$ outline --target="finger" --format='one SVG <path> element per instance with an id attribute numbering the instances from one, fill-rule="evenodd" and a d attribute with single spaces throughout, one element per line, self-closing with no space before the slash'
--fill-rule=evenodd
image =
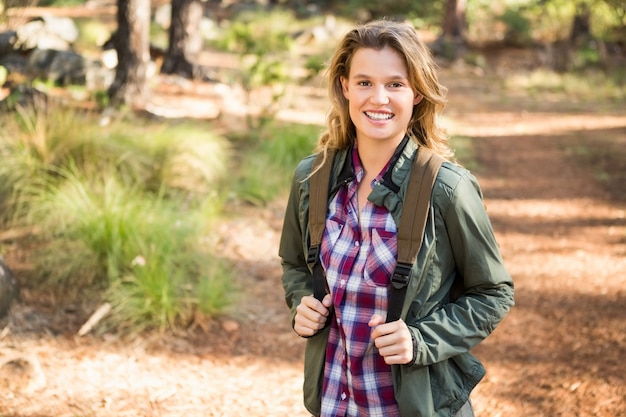
<path id="1" fill-rule="evenodd" d="M 327 306 L 321 302 L 311 295 L 312 296 L 306 296 L 301 299 L 301 305 L 305 306 L 310 310 L 315 312 L 323 316 L 328 316 L 330 303 L 329 302 L 329 306 Z M 323 301 L 330 302 L 330 294 L 324 297 Z"/>
<path id="2" fill-rule="evenodd" d="M 371 335 L 372 339 L 376 340 L 381 337 L 387 335 L 394 333 L 397 329 L 397 322 L 386 323 L 384 317 L 377 315 L 373 315 L 368 324 L 374 328 Z"/>
<path id="3" fill-rule="evenodd" d="M 387 356 L 383 356 L 385 363 L 389 365 L 392 365 L 396 364 L 401 365 L 409 363 L 412 359 L 412 354 L 410 355 L 407 353 L 404 353 L 400 354 L 396 354 Z"/>
<path id="4" fill-rule="evenodd" d="M 322 303 L 325 307 L 330 308 L 332 305 L 332 298 L 330 294 L 326 294 L 322 301 Z"/>
<path id="5" fill-rule="evenodd" d="M 304 296 L 296 309 L 296 314 L 294 320 L 294 329 L 298 335 L 307 337 L 312 335 L 323 328 L 326 322 L 328 314 L 328 309 L 312 296 Z"/>
<path id="6" fill-rule="evenodd" d="M 404 326 L 398 326 L 396 330 L 392 333 L 376 338 L 374 342 L 379 352 L 379 354 L 385 358 L 385 362 L 389 364 L 402 364 L 409 363 L 413 358 L 413 342 L 411 338 L 409 329 Z M 396 322 L 388 324 L 397 324 L 399 323 Z"/>
<path id="7" fill-rule="evenodd" d="M 324 323 L 326 319 L 325 315 L 313 309 L 305 303 L 301 303 L 296 309 L 296 318 L 300 323 L 305 324 L 309 322 L 312 323 Z"/>
<path id="8" fill-rule="evenodd" d="M 375 327 L 385 322 L 384 318 L 381 315 L 377 314 L 373 314 L 368 324 L 370 328 L 371 327 Z"/>
<path id="9" fill-rule="evenodd" d="M 324 319 L 322 322 L 311 320 L 304 316 L 299 314 L 296 314 L 294 325 L 294 329 L 299 335 L 304 336 L 311 336 L 324 327 L 325 321 Z"/>

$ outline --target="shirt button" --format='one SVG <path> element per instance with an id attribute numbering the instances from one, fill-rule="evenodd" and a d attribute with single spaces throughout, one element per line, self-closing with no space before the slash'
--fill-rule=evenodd
<path id="1" fill-rule="evenodd" d="M 354 245 L 358 247 L 360 244 L 358 241 L 355 241 Z"/>
<path id="2" fill-rule="evenodd" d="M 342 287 L 345 286 L 346 282 L 345 279 L 341 279 L 340 284 Z"/>
<path id="3" fill-rule="evenodd" d="M 344 392 L 342 392 L 341 396 L 341 400 L 345 400 L 347 397 L 346 393 Z"/>

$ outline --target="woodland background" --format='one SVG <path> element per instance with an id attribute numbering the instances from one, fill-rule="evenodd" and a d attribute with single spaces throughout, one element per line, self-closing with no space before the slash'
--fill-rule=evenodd
<path id="1" fill-rule="evenodd" d="M 0 416 L 304 415 L 301 404 L 302 340 L 292 333 L 282 294 L 277 246 L 288 185 L 297 160 L 310 153 L 323 127 L 327 102 L 324 68 L 339 38 L 356 23 L 383 16 L 413 23 L 434 53 L 450 98 L 442 118 L 460 162 L 477 175 L 506 262 L 516 282 L 516 306 L 500 327 L 476 351 L 489 373 L 472 398 L 480 416 L 625 416 L 626 408 L 622 359 L 625 353 L 626 201 L 626 14 L 623 1 L 594 0 L 442 1 L 289 1 L 130 1 L 4 1 L 0 3 L 0 278 Z"/>

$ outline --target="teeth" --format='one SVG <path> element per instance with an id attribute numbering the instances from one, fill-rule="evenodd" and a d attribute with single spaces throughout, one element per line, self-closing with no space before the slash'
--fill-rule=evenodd
<path id="1" fill-rule="evenodd" d="M 393 114 L 389 113 L 378 113 L 366 112 L 365 114 L 370 118 L 374 120 L 387 120 L 393 117 Z"/>

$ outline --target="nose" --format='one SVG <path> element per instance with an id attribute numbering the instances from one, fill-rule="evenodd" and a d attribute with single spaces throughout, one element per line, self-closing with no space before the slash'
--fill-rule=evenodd
<path id="1" fill-rule="evenodd" d="M 370 100 L 372 104 L 380 105 L 384 105 L 389 103 L 389 97 L 388 97 L 386 89 L 384 85 L 379 85 L 381 86 L 376 86 L 372 91 L 372 96 L 371 94 Z"/>

